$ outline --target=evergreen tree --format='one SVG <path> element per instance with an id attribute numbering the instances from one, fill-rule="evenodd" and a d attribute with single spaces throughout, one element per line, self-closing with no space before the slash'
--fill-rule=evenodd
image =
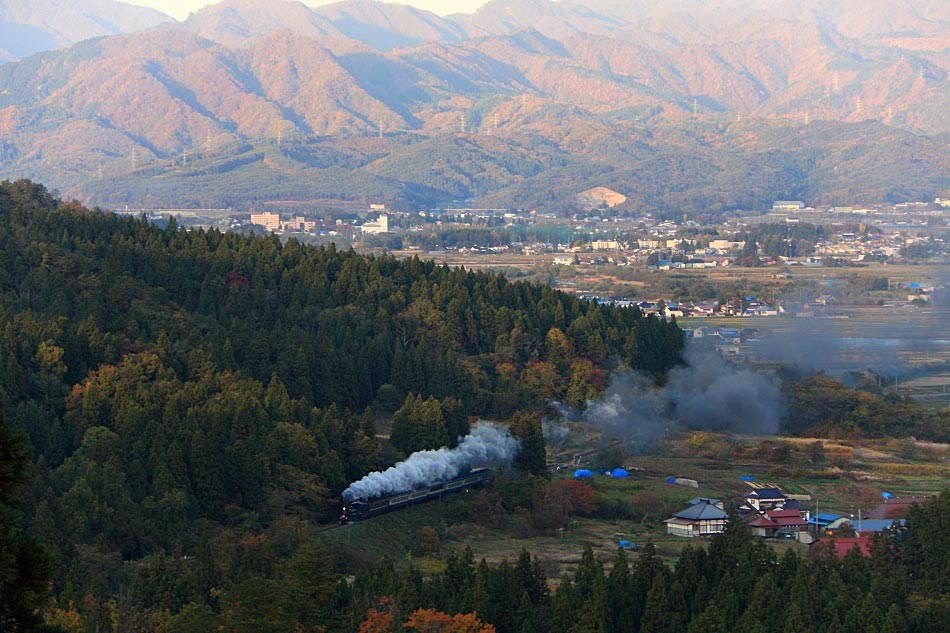
<path id="1" fill-rule="evenodd" d="M 15 507 L 19 492 L 26 483 L 29 464 L 29 455 L 26 443 L 7 423 L 0 410 L 0 629 L 14 631 L 29 631 L 39 622 L 38 613 L 47 593 L 52 567 L 48 554 L 35 538 L 22 528 L 23 518 Z"/>
<path id="2" fill-rule="evenodd" d="M 535 414 L 519 413 L 512 417 L 509 421 L 510 434 L 520 440 L 520 449 L 515 461 L 516 467 L 523 472 L 540 476 L 546 475 L 546 455 L 540 416 Z"/>

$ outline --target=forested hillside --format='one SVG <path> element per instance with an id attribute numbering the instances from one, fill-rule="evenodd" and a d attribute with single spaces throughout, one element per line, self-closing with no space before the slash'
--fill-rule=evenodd
<path id="1" fill-rule="evenodd" d="M 308 526 L 334 518 L 340 491 L 352 480 L 401 456 L 398 450 L 376 438 L 374 409 L 406 412 L 435 401 L 437 413 L 418 422 L 444 426 L 434 439 L 467 425 L 468 415 L 504 420 L 519 412 L 539 411 L 549 397 L 580 403 L 603 388 L 604 370 L 618 363 L 659 375 L 678 361 L 684 338 L 676 325 L 630 310 L 605 308 L 542 286 L 508 282 L 499 276 L 447 268 L 414 259 L 405 261 L 280 242 L 275 238 L 157 228 L 140 219 L 116 217 L 57 202 L 42 186 L 21 181 L 0 183 L 0 404 L 6 421 L 32 445 L 34 468 L 19 509 L 34 535 L 49 548 L 55 561 L 54 593 L 63 600 L 102 606 L 124 591 L 131 609 L 188 602 L 148 592 L 184 591 L 135 574 L 159 573 L 184 555 L 197 557 L 217 588 L 234 580 L 221 561 L 248 546 L 241 540 L 271 525 L 283 526 L 298 544 Z M 541 438 L 537 419 L 523 417 L 515 433 Z"/>

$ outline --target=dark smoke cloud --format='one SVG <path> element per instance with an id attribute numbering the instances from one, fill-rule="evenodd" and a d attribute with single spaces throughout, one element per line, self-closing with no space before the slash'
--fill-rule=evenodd
<path id="1" fill-rule="evenodd" d="M 927 306 L 921 308 L 907 307 L 894 307 L 889 313 L 882 313 L 880 321 L 858 327 L 850 319 L 801 318 L 781 325 L 781 332 L 771 333 L 765 332 L 754 354 L 757 359 L 794 368 L 805 374 L 824 371 L 830 375 L 847 379 L 848 372 L 870 372 L 889 379 L 899 379 L 920 369 L 907 360 L 916 357 L 933 356 L 934 360 L 950 355 L 950 333 L 946 330 L 948 310 Z"/>
<path id="2" fill-rule="evenodd" d="M 776 434 L 785 408 L 777 380 L 772 374 L 734 365 L 713 349 L 691 342 L 685 354 L 686 364 L 671 371 L 665 386 L 658 388 L 649 379 L 630 371 L 614 372 L 604 398 L 590 401 L 580 419 L 608 434 L 630 443 L 645 444 L 683 429 L 699 429 L 743 433 Z"/>
<path id="3" fill-rule="evenodd" d="M 546 444 L 555 446 L 562 445 L 569 437 L 571 433 L 571 428 L 570 423 L 577 422 L 580 418 L 580 412 L 565 404 L 555 400 L 552 400 L 547 403 L 549 407 L 555 413 L 551 416 L 545 417 L 542 421 L 542 432 Z"/>

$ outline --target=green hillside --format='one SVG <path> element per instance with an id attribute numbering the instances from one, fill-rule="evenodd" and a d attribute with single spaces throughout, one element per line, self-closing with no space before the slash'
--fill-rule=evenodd
<path id="1" fill-rule="evenodd" d="M 53 592 L 63 600 L 104 599 L 135 584 L 124 564 L 169 552 L 195 553 L 280 522 L 321 523 L 335 519 L 341 490 L 367 472 L 389 465 L 403 454 L 376 436 L 376 413 L 399 409 L 409 420 L 413 448 L 437 448 L 466 430 L 471 415 L 498 419 L 539 412 L 552 397 L 580 403 L 603 388 L 605 371 L 618 363 L 660 375 L 678 361 L 684 338 L 677 326 L 640 313 L 598 306 L 540 285 L 508 282 L 500 276 L 440 267 L 417 259 L 405 261 L 280 242 L 275 238 L 167 229 L 59 203 L 39 185 L 21 181 L 0 183 L 0 412 L 32 449 L 34 468 L 19 507 L 33 534 L 49 548 L 55 562 Z M 513 431 L 527 442 L 540 439 L 539 418 L 521 416 Z M 154 599 L 136 594 L 135 603 L 144 608 Z"/>

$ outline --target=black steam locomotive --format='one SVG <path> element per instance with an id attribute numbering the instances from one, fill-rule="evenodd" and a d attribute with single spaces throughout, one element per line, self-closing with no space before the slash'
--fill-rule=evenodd
<path id="1" fill-rule="evenodd" d="M 356 500 L 342 506 L 340 520 L 341 524 L 372 517 L 382 513 L 441 497 L 446 494 L 461 492 L 473 488 L 480 488 L 494 480 L 496 471 L 488 468 L 477 468 L 450 480 L 419 488 L 409 492 L 366 500 Z"/>

